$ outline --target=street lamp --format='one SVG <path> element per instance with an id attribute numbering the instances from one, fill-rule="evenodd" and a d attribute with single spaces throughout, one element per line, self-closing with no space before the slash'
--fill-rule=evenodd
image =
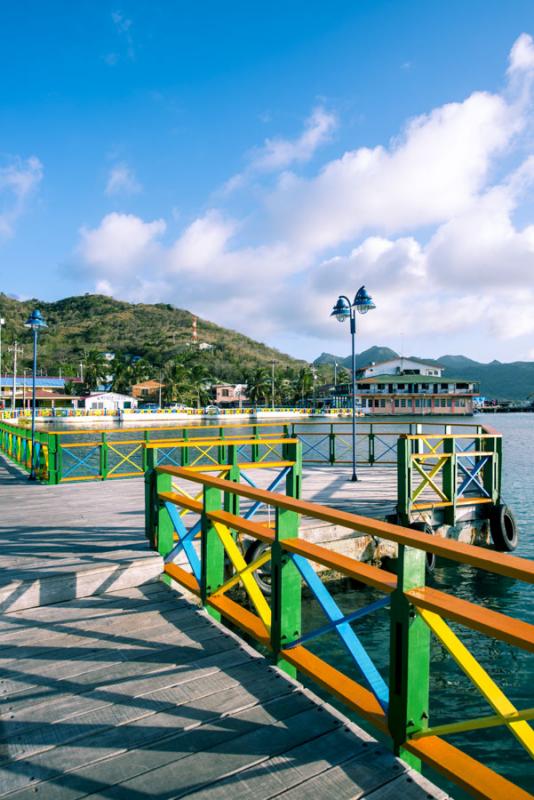
<path id="1" fill-rule="evenodd" d="M 351 481 L 355 482 L 358 480 L 356 469 L 356 357 L 355 346 L 356 324 L 356 312 L 364 314 L 376 307 L 372 299 L 366 290 L 364 286 L 361 286 L 356 295 L 352 304 L 346 296 L 340 296 L 337 301 L 331 313 L 340 323 L 350 318 L 350 327 L 352 343 L 352 461 L 353 471 Z"/>
<path id="2" fill-rule="evenodd" d="M 33 333 L 33 359 L 32 382 L 32 434 L 31 439 L 32 443 L 31 458 L 31 469 L 29 479 L 36 480 L 35 445 L 35 427 L 36 405 L 36 383 L 37 361 L 37 354 L 38 336 L 39 332 L 47 327 L 47 325 L 38 309 L 35 309 L 25 323 L 25 327 L 31 329 Z"/>

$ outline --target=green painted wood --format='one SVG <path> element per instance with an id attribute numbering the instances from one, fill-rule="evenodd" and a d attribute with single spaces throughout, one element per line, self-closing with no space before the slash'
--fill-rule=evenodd
<path id="1" fill-rule="evenodd" d="M 398 515 L 400 524 L 409 525 L 410 521 L 411 489 L 412 478 L 410 457 L 411 451 L 411 440 L 400 437 L 397 443 L 397 483 Z"/>
<path id="2" fill-rule="evenodd" d="M 108 450 L 107 435 L 104 431 L 101 435 L 100 460 L 100 477 L 103 481 L 107 478 L 108 470 Z"/>
<path id="3" fill-rule="evenodd" d="M 227 446 L 226 462 L 231 468 L 225 477 L 231 482 L 240 484 L 240 469 L 238 465 L 238 447 L 234 445 Z M 225 492 L 223 504 L 224 510 L 239 517 L 240 511 L 240 497 L 230 492 Z"/>
<path id="4" fill-rule="evenodd" d="M 272 583 L 271 606 L 272 615 L 271 636 L 271 644 L 274 662 L 291 676 L 296 678 L 296 669 L 279 656 L 280 650 L 289 642 L 300 636 L 302 627 L 301 600 L 302 591 L 300 575 L 287 553 L 283 552 L 280 544 L 283 540 L 298 537 L 300 518 L 295 512 L 281 509 L 276 509 L 276 538 L 271 548 Z M 301 498 L 302 482 L 302 447 L 300 442 L 283 444 L 284 458 L 296 462 L 286 477 L 286 495 L 297 498 Z"/>
<path id="5" fill-rule="evenodd" d="M 450 525 L 456 525 L 457 493 L 457 485 L 458 481 L 457 470 L 456 441 L 454 438 L 446 438 L 443 442 L 443 453 L 449 455 L 442 469 L 442 489 L 447 499 L 453 504 L 445 509 L 444 518 L 446 523 Z"/>
<path id="6" fill-rule="evenodd" d="M 410 735 L 428 726 L 429 712 L 430 632 L 424 621 L 416 612 L 405 596 L 404 592 L 425 585 L 426 556 L 424 551 L 400 546 L 397 563 L 398 586 L 391 596 L 390 629 L 390 670 L 389 679 L 390 697 L 388 717 L 389 730 L 393 739 L 395 754 L 417 769 L 421 768 L 421 761 L 403 749 L 402 745 Z"/>
<path id="7" fill-rule="evenodd" d="M 212 487 L 205 486 L 203 494 L 203 511 L 201 519 L 201 598 L 204 605 L 211 592 L 215 591 L 224 583 L 224 547 L 213 525 L 207 516 L 208 512 L 221 510 L 221 491 Z M 221 617 L 220 613 L 207 606 L 208 613 L 220 622 Z"/>
<path id="8" fill-rule="evenodd" d="M 188 466 L 190 461 L 190 447 L 185 446 L 180 449 L 181 462 L 181 466 L 184 467 Z M 189 439 L 188 431 L 184 429 L 182 434 L 182 438 L 186 443 Z"/>
<path id="9" fill-rule="evenodd" d="M 154 550 L 156 546 L 157 497 L 155 469 L 157 465 L 158 452 L 157 448 L 149 448 L 144 451 L 146 459 L 146 469 L 144 477 L 145 517 L 145 536 L 149 541 Z"/>
<path id="10" fill-rule="evenodd" d="M 163 503 L 158 503 L 156 540 L 158 552 L 164 557 L 173 549 L 174 543 L 174 527 L 172 523 L 168 512 Z M 156 470 L 156 495 L 163 492 L 172 492 L 172 477 L 164 473 L 158 473 Z"/>

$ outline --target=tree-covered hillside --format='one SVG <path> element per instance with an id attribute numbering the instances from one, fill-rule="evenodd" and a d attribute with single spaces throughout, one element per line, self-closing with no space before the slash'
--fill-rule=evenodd
<path id="1" fill-rule="evenodd" d="M 132 304 L 101 295 L 76 296 L 49 303 L 35 299 L 19 301 L 0 293 L 0 316 L 5 318 L 6 324 L 3 330 L 3 370 L 9 372 L 11 363 L 8 347 L 16 339 L 24 348 L 24 356 L 19 360 L 20 370 L 31 365 L 31 336 L 23 324 L 33 309 L 39 307 L 48 324 L 48 330 L 40 337 L 39 366 L 51 374 L 76 375 L 80 362 L 89 351 L 112 352 L 120 356 L 126 355 L 139 356 L 154 366 L 163 365 L 191 346 L 193 314 L 168 304 Z M 299 370 L 304 363 L 239 333 L 200 319 L 198 323 L 198 341 L 213 345 L 213 350 L 209 351 L 210 370 L 215 378 L 232 382 L 242 381 L 245 372 L 261 367 L 270 366 L 273 359 L 277 362 L 278 370 L 287 367 Z"/>

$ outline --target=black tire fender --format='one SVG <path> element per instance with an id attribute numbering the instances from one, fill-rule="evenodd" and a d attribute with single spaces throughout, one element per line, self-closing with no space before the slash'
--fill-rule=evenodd
<path id="1" fill-rule="evenodd" d="M 265 551 L 270 549 L 270 545 L 264 542 L 259 541 L 255 541 L 250 544 L 245 553 L 245 561 L 249 564 L 258 558 Z M 270 582 L 262 578 L 262 570 L 261 568 L 253 573 L 255 579 L 260 589 L 265 596 L 269 597 L 272 591 Z"/>
<path id="2" fill-rule="evenodd" d="M 409 526 L 413 529 L 422 532 L 431 536 L 435 535 L 434 534 L 434 530 L 428 523 L 424 522 L 414 522 Z M 435 569 L 436 565 L 436 554 L 427 551 L 426 556 L 426 569 L 427 573 L 433 573 Z"/>
<path id="3" fill-rule="evenodd" d="M 505 504 L 498 504 L 492 507 L 489 518 L 491 536 L 495 550 L 503 552 L 511 552 L 515 550 L 518 544 L 519 538 L 518 530 L 515 518 L 510 508 Z"/>

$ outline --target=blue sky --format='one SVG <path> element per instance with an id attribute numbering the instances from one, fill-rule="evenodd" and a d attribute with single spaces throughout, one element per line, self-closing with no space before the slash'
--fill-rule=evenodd
<path id="1" fill-rule="evenodd" d="M 484 360 L 534 359 L 534 263 L 532 127 L 534 64 L 534 8 L 531 2 L 220 2 L 3 2 L 0 41 L 0 290 L 19 296 L 52 299 L 95 290 L 138 302 L 168 301 L 309 359 L 324 350 L 346 353 L 349 333 L 327 318 L 338 293 L 352 293 L 365 282 L 378 308 L 361 322 L 361 348 L 377 342 L 429 357 L 457 351 Z"/>

